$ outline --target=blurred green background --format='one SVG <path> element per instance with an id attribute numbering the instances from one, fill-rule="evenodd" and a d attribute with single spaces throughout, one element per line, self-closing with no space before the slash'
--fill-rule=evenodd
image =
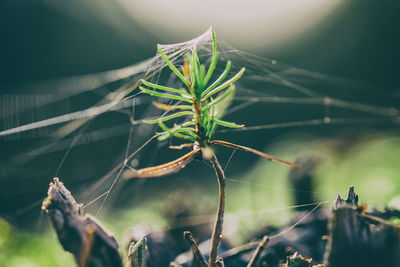
<path id="1" fill-rule="evenodd" d="M 183 1 L 118 1 L 3 0 L 0 4 L 0 65 L 0 97 L 4 100 L 9 95 L 30 94 L 31 87 L 40 86 L 43 81 L 54 80 L 54 85 L 62 78 L 105 71 L 128 66 L 155 55 L 155 43 L 176 43 L 196 37 L 211 25 L 215 27 L 219 39 L 227 42 L 239 50 L 274 59 L 301 68 L 363 82 L 372 86 L 375 94 L 399 100 L 398 65 L 400 61 L 400 41 L 398 33 L 400 3 L 393 0 L 381 2 L 371 0 L 331 1 L 300 1 L 295 5 L 289 1 L 252 1 L 242 4 L 225 1 L 213 5 L 210 0 L 200 4 Z M 355 185 L 362 202 L 374 207 L 389 205 L 399 208 L 400 182 L 400 140 L 397 126 L 382 128 L 374 125 L 365 127 L 340 127 L 326 126 L 292 129 L 277 129 L 261 132 L 234 136 L 235 142 L 250 145 L 258 142 L 258 148 L 289 160 L 305 157 L 317 158 L 319 164 L 315 174 L 315 200 L 320 201 L 333 200 L 338 192 L 345 194 L 349 186 Z M 0 221 L 0 266 L 72 266 L 72 257 L 63 252 L 53 232 L 43 230 L 49 228 L 45 215 L 40 212 L 40 200 L 46 195 L 47 187 L 65 152 L 54 153 L 27 166 L 11 165 L 8 159 L 33 147 L 41 147 L 42 139 L 20 137 L 13 139 L 0 138 L 0 217 L 5 218 Z M 227 169 L 228 184 L 227 203 L 228 220 L 226 232 L 236 244 L 248 239 L 253 230 L 268 223 L 279 225 L 289 221 L 291 209 L 259 213 L 267 208 L 289 207 L 293 202 L 287 175 L 287 168 L 260 160 L 243 152 L 236 152 Z M 170 193 L 181 190 L 191 193 L 209 208 L 199 211 L 205 214 L 213 214 L 216 198 L 216 186 L 211 168 L 195 162 L 192 170 L 185 169 L 182 176 L 143 184 L 131 183 L 117 189 L 118 195 L 110 198 L 108 210 L 100 214 L 99 219 L 121 240 L 125 229 L 138 223 L 146 222 L 160 229 L 168 225 L 161 215 Z M 76 195 L 113 167 L 116 163 L 103 160 L 101 154 L 118 155 L 126 145 L 126 141 L 112 139 L 105 143 L 89 144 L 68 158 L 61 178 Z M 221 149 L 221 161 L 226 164 L 232 152 Z M 4 111 L 0 111 L 2 122 L 8 117 Z M 165 159 L 172 159 L 170 155 L 159 155 Z M 277 113 L 274 120 L 283 121 Z M 96 213 L 97 206 L 90 210 Z"/>

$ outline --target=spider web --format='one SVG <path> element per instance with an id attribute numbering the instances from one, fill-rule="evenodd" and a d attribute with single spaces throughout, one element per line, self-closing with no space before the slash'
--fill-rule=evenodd
<path id="1" fill-rule="evenodd" d="M 167 146 L 181 144 L 180 140 L 156 141 L 157 125 L 144 124 L 143 120 L 165 116 L 169 112 L 161 111 L 151 104 L 155 99 L 140 92 L 138 85 L 141 79 L 179 89 L 183 84 L 168 68 L 160 55 L 156 54 L 153 58 L 119 70 L 27 85 L 20 89 L 21 93 L 1 96 L 1 118 L 0 141 L 7 155 L 2 157 L 1 169 L 2 197 L 15 202 L 15 206 L 1 208 L 17 220 L 28 213 L 37 213 L 49 180 L 54 176 L 59 176 L 91 213 L 104 216 L 118 205 L 154 207 L 171 193 L 183 188 L 188 194 L 214 190 L 215 184 L 213 173 L 200 162 L 193 162 L 180 173 L 155 180 L 137 180 L 127 181 L 121 178 L 127 169 L 151 166 L 173 160 L 185 151 L 170 151 Z M 227 60 L 232 60 L 231 77 L 242 67 L 246 67 L 245 75 L 236 83 L 236 96 L 224 117 L 229 121 L 243 123 L 245 127 L 237 129 L 218 127 L 214 137 L 263 150 L 281 135 L 299 131 L 311 133 L 327 138 L 344 131 L 371 132 L 397 130 L 400 122 L 398 96 L 381 94 L 380 89 L 369 85 L 302 69 L 240 51 L 218 40 L 219 62 L 212 80 L 223 71 Z M 280 209 L 289 210 L 294 207 L 287 196 L 275 202 L 253 203 L 245 199 L 244 189 L 265 188 L 276 197 L 296 191 L 287 184 L 279 182 L 287 171 L 284 166 L 274 167 L 268 163 L 272 174 L 267 180 L 252 179 L 257 171 L 251 168 L 257 158 L 221 148 L 219 153 L 227 171 L 229 221 L 243 217 L 243 211 L 229 209 L 229 197 L 245 204 L 240 207 L 251 213 L 252 218 L 264 220 L 266 211 L 275 212 Z M 200 61 L 208 67 L 211 61 L 212 45 L 211 30 L 188 42 L 160 46 L 175 65 L 182 65 L 185 54 L 195 46 L 199 53 Z M 281 153 L 279 149 L 273 150 L 292 161 L 302 154 L 294 147 Z M 317 207 L 330 202 L 333 196 L 318 197 L 318 202 L 301 204 Z M 214 208 L 210 208 L 200 222 L 213 223 Z M 333 190 L 345 192 L 347 188 L 341 185 Z M 166 102 L 162 99 L 156 100 L 173 106 L 178 102 Z M 215 195 L 202 200 L 212 203 Z M 288 212 L 279 223 L 290 218 Z M 195 224 L 192 219 L 182 224 Z M 275 172 L 273 168 L 282 168 Z M 145 221 L 142 217 L 137 222 Z"/>

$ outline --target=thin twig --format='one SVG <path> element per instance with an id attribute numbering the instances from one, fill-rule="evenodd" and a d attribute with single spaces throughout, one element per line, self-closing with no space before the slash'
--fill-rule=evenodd
<path id="1" fill-rule="evenodd" d="M 255 249 L 258 245 L 258 242 L 254 241 L 251 242 L 237 247 L 235 247 L 226 251 L 219 256 L 225 260 L 227 260 L 233 257 L 235 257 L 248 252 Z"/>
<path id="2" fill-rule="evenodd" d="M 197 243 L 194 238 L 192 233 L 189 231 L 185 231 L 184 234 L 184 238 L 190 243 L 193 254 L 194 260 L 201 266 L 205 267 L 208 265 L 206 260 L 200 251 L 198 247 Z"/>
<path id="3" fill-rule="evenodd" d="M 225 198 L 225 175 L 223 170 L 218 160 L 214 153 L 210 160 L 211 164 L 212 164 L 216 174 L 218 180 L 219 190 L 219 197 L 217 214 L 217 218 L 212 235 L 211 241 L 211 245 L 209 259 L 209 267 L 215 267 L 216 258 L 218 249 L 222 236 L 223 220 L 224 216 Z"/>
<path id="4" fill-rule="evenodd" d="M 248 264 L 247 267 L 255 267 L 258 262 L 261 255 L 265 248 L 265 247 L 269 240 L 269 237 L 266 235 L 265 235 L 255 251 L 252 256 L 251 259 Z"/>

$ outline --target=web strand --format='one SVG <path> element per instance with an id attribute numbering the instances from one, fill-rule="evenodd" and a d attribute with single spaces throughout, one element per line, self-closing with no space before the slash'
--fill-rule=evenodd
<path id="1" fill-rule="evenodd" d="M 102 199 L 97 215 L 106 203 L 119 178 L 127 164 L 132 159 L 157 136 L 150 127 L 142 127 L 146 120 L 163 118 L 169 112 L 158 110 L 150 105 L 151 99 L 135 90 L 141 78 L 175 88 L 183 87 L 182 81 L 170 73 L 159 53 L 152 58 L 128 67 L 101 73 L 68 78 L 43 84 L 32 84 L 33 95 L 17 95 L 12 105 L 4 105 L 10 97 L 1 95 L 2 99 L 0 138 L 15 137 L 16 141 L 36 140 L 45 141 L 13 152 L 7 160 L 4 169 L 5 174 L 3 179 L 8 179 L 30 161 L 35 160 L 39 161 L 55 152 L 63 153 L 55 175 L 59 174 L 73 148 L 101 141 L 105 142 L 125 138 L 129 131 L 124 151 L 117 155 L 108 155 L 105 151 L 101 156 L 112 160 L 119 157 L 123 159 L 106 174 L 95 172 L 96 181 L 92 186 L 83 185 L 84 191 L 80 197 L 86 202 L 85 208 Z M 252 125 L 236 129 L 219 127 L 215 133 L 247 132 L 260 132 L 271 129 L 288 129 L 321 126 L 360 126 L 390 126 L 397 129 L 400 123 L 398 98 L 386 97 L 379 88 L 366 89 L 365 85 L 361 83 L 297 68 L 274 60 L 253 55 L 236 49 L 223 41 L 219 41 L 220 55 L 220 63 L 215 69 L 216 76 L 223 72 L 227 60 L 232 60 L 232 73 L 236 72 L 242 67 L 246 67 L 245 75 L 236 84 L 236 95 L 232 106 L 225 113 L 228 119 L 237 115 L 257 116 L 258 120 Z M 162 45 L 163 50 L 171 61 L 179 67 L 183 64 L 184 55 L 194 47 L 198 49 L 202 61 L 209 65 L 212 53 L 210 31 L 190 41 L 177 44 Z M 243 185 L 245 184 L 269 188 L 273 187 L 286 192 L 311 192 L 235 179 L 227 178 L 227 181 Z M 270 123 L 267 116 L 249 113 L 253 108 L 268 109 L 272 104 L 276 109 L 274 117 L 278 122 Z M 68 102 L 66 110 L 51 110 L 51 104 L 59 104 L 62 100 Z M 291 111 L 295 116 L 283 119 L 277 116 L 285 111 Z M 316 106 L 311 117 L 301 109 Z M 225 166 L 226 171 L 231 162 L 236 150 L 233 150 Z M 98 127 L 86 133 L 89 122 Z M 164 104 L 170 106 L 179 105 L 179 102 L 169 101 Z M 36 99 L 36 103 L 24 103 L 28 98 Z M 80 102 L 85 103 L 84 107 L 74 104 L 76 98 Z M 314 211 L 327 201 L 315 204 Z M 103 186 L 112 181 L 112 183 L 105 192 Z M 154 155 L 158 154 L 160 148 L 155 148 Z M 370 90 L 373 97 L 365 97 Z M 131 147 L 139 147 L 131 154 Z M 128 121 L 125 114 L 131 114 Z M 43 116 L 41 109 L 48 113 Z M 83 158 L 83 162 L 92 158 Z M 50 98 L 45 96 L 50 91 Z M 46 176 L 54 175 L 53 171 Z M 98 156 L 91 153 L 90 157 Z M 312 191 L 317 194 L 323 193 Z"/>

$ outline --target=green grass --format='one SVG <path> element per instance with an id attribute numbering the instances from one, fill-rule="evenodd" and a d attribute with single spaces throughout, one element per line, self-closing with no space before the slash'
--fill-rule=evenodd
<path id="1" fill-rule="evenodd" d="M 266 151 L 281 158 L 287 159 L 292 161 L 301 157 L 312 157 L 320 160 L 319 166 L 315 172 L 315 183 L 314 194 L 317 201 L 335 200 L 339 192 L 342 197 L 347 197 L 347 193 L 350 186 L 355 186 L 356 193 L 360 196 L 360 202 L 371 208 L 382 208 L 390 206 L 400 209 L 400 137 L 393 135 L 389 136 L 369 135 L 359 140 L 351 147 L 340 139 L 334 140 L 323 140 L 316 139 L 311 136 L 288 136 L 278 140 L 274 146 L 269 147 Z M 288 169 L 278 164 L 259 160 L 256 166 L 246 174 L 241 177 L 230 177 L 228 172 L 227 177 L 248 182 L 249 184 L 228 181 L 227 205 L 227 212 L 243 211 L 248 216 L 240 216 L 239 224 L 241 229 L 253 229 L 266 224 L 281 225 L 288 222 L 292 213 L 291 209 L 281 210 L 272 210 L 276 208 L 287 207 L 293 204 L 291 192 L 286 189 L 292 187 L 287 179 Z M 246 231 L 241 230 L 237 232 L 246 238 Z M 271 212 L 265 209 L 271 207 Z"/>
<path id="2" fill-rule="evenodd" d="M 54 232 L 42 234 L 36 234 L 19 231 L 15 229 L 4 220 L 0 218 L 0 267 L 56 267 L 75 266 L 75 265 L 72 255 L 63 251 Z"/>
<path id="3" fill-rule="evenodd" d="M 340 139 L 334 140 L 328 140 L 316 139 L 312 136 L 287 136 L 277 140 L 274 146 L 267 147 L 265 151 L 285 159 L 293 160 L 299 157 L 311 156 L 319 158 L 321 163 L 315 174 L 315 195 L 318 201 L 334 200 L 338 193 L 346 197 L 348 188 L 353 185 L 360 196 L 360 202 L 365 203 L 370 207 L 382 208 L 388 205 L 400 209 L 400 138 L 394 134 L 390 136 L 371 135 L 366 136 L 350 146 Z M 285 188 L 291 187 L 287 179 L 288 167 L 260 159 L 254 168 L 239 177 L 235 177 L 230 174 L 228 167 L 227 178 L 243 181 L 250 184 L 227 181 L 227 208 L 225 230 L 225 236 L 232 236 L 235 244 L 245 241 L 258 227 L 267 224 L 282 225 L 290 220 L 292 212 L 290 209 L 274 210 L 276 208 L 286 208 L 293 204 L 290 191 Z M 41 235 L 17 231 L 3 220 L 0 220 L 0 267 L 19 267 L 74 266 L 73 257 L 68 253 L 64 252 L 53 230 Z M 147 201 L 143 206 L 124 211 L 119 210 L 111 216 L 99 218 L 105 228 L 115 235 L 120 243 L 124 231 L 137 224 L 149 222 L 154 225 L 156 229 L 161 229 L 167 225 L 159 213 L 163 204 L 158 198 L 153 201 Z M 211 192 L 207 192 L 198 190 L 199 199 L 212 205 L 215 195 Z M 246 152 L 237 152 L 235 157 L 244 157 Z M 392 218 L 392 224 L 398 224 L 398 218 Z M 210 208 L 211 216 L 214 210 Z"/>

